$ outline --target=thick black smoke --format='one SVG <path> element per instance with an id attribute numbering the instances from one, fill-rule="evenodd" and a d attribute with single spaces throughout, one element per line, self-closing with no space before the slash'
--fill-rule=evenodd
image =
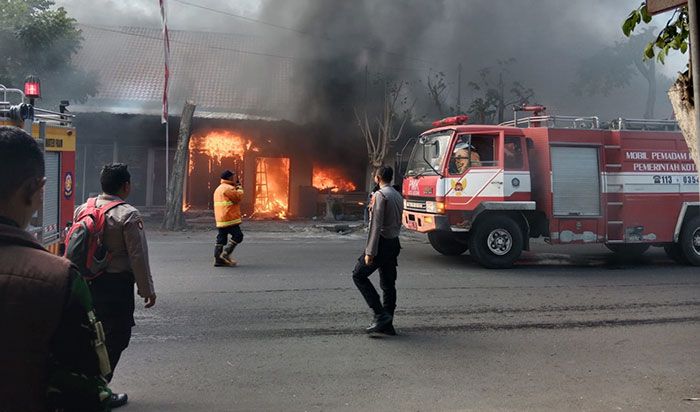
<path id="1" fill-rule="evenodd" d="M 477 80 L 480 68 L 495 66 L 497 60 L 516 59 L 506 76 L 534 89 L 536 102 L 546 105 L 556 114 L 568 114 L 640 117 L 644 111 L 645 81 L 637 75 L 629 87 L 615 91 L 607 96 L 576 97 L 571 93 L 577 67 L 586 58 L 624 38 L 620 29 L 621 22 L 631 10 L 639 5 L 639 0 L 498 0 L 248 0 L 244 1 L 190 0 L 186 2 L 252 17 L 272 24 L 267 26 L 169 0 L 171 29 L 251 34 L 263 40 L 255 43 L 255 51 L 292 57 L 296 120 L 340 119 L 352 124 L 352 108 L 364 104 L 376 104 L 383 94 L 383 83 L 379 80 L 410 81 L 410 101 L 416 100 L 415 115 L 433 114 L 425 83 L 429 73 L 443 72 L 447 88 L 444 97 L 449 106 L 455 106 L 457 95 L 457 65 L 462 64 L 462 108 L 478 95 L 468 87 L 468 81 Z M 96 8 L 91 0 L 56 0 L 82 23 L 118 26 L 159 26 L 157 2 L 149 0 L 104 1 Z M 261 64 L 261 70 L 252 70 L 247 82 L 263 88 L 268 73 Z M 672 114 L 664 92 L 659 92 L 656 112 L 661 118 Z M 664 24 L 668 16 L 663 15 L 654 19 L 657 26 Z M 680 70 L 685 63 L 681 56 L 675 62 L 675 70 Z M 673 77 L 674 69 L 666 68 L 659 71 Z"/>
<path id="2" fill-rule="evenodd" d="M 446 106 L 455 108 L 457 101 L 457 67 L 462 64 L 461 106 L 466 107 L 479 94 L 467 85 L 469 81 L 477 81 L 479 69 L 497 66 L 497 61 L 512 58 L 516 60 L 504 75 L 508 83 L 517 81 L 535 91 L 534 101 L 548 106 L 553 113 L 564 114 L 640 117 L 644 108 L 645 84 L 640 75 L 633 79 L 629 88 L 614 91 L 607 96 L 577 97 L 571 92 L 577 68 L 583 59 L 618 41 L 625 41 L 619 26 L 629 11 L 639 4 L 635 1 L 567 1 L 551 0 L 501 1 L 477 0 L 363 0 L 343 1 L 311 0 L 264 1 L 259 18 L 293 28 L 299 31 L 283 33 L 282 39 L 271 44 L 304 59 L 296 73 L 300 113 L 310 118 L 353 119 L 351 108 L 367 103 L 378 105 L 383 95 L 383 83 L 376 79 L 408 82 L 409 101 L 417 101 L 414 110 L 417 119 L 423 114 L 435 115 L 435 108 L 428 97 L 426 82 L 430 74 L 443 73 L 447 88 L 443 94 Z M 662 117 L 671 116 L 671 110 L 664 93 L 660 93 L 656 112 Z"/>

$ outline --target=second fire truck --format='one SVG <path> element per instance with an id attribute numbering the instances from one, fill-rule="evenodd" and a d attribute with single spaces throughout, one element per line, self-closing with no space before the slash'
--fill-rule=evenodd
<path id="1" fill-rule="evenodd" d="M 477 262 L 488 268 L 506 268 L 511 266 L 529 246 L 529 239 L 543 237 L 549 244 L 574 244 L 603 243 L 614 252 L 629 255 L 643 254 L 650 246 L 662 246 L 673 260 L 687 264 L 700 265 L 700 210 L 698 173 L 684 140 L 674 121 L 632 120 L 618 119 L 603 127 L 597 117 L 549 116 L 543 114 L 544 106 L 521 108 L 532 111 L 534 115 L 500 125 L 466 125 L 466 116 L 451 117 L 434 123 L 434 128 L 422 134 L 415 145 L 408 163 L 403 184 L 405 199 L 404 226 L 411 230 L 426 233 L 433 248 L 444 255 L 457 255 L 469 251 Z"/>
<path id="2" fill-rule="evenodd" d="M 7 88 L 0 84 L 0 126 L 10 126 L 21 127 L 37 139 L 44 152 L 46 182 L 44 189 L 44 206 L 33 218 L 28 229 L 38 241 L 54 254 L 62 254 L 61 250 L 64 230 L 72 220 L 74 207 L 76 136 L 76 131 L 72 123 L 73 116 L 64 111 L 67 102 L 63 102 L 58 112 L 34 107 L 32 100 L 40 95 L 38 80 L 30 79 L 25 85 L 24 90 Z"/>

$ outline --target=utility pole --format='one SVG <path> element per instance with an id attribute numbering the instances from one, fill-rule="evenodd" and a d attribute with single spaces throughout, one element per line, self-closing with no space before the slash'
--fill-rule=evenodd
<path id="1" fill-rule="evenodd" d="M 368 65 L 365 65 L 364 76 L 364 101 L 363 103 L 366 111 L 367 106 L 368 90 Z"/>
<path id="2" fill-rule="evenodd" d="M 461 114 L 461 98 L 462 76 L 462 65 L 460 62 L 458 65 L 458 69 L 457 90 L 457 95 L 456 114 Z"/>
<path id="3" fill-rule="evenodd" d="M 700 31 L 698 15 L 698 0 L 688 0 L 689 32 L 690 60 L 691 72 L 694 100 L 695 131 L 696 149 L 696 154 L 698 158 L 696 164 L 700 161 L 700 75 Z"/>

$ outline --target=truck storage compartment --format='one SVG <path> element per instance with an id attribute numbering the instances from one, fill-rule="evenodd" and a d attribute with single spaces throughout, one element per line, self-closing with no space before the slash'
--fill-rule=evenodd
<path id="1" fill-rule="evenodd" d="M 600 175 L 598 147 L 558 146 L 550 147 L 551 156 L 553 201 L 553 212 L 555 216 L 597 216 L 601 215 L 600 206 Z"/>

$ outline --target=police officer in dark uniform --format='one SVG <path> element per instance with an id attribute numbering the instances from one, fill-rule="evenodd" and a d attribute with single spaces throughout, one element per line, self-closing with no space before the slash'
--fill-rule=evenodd
<path id="1" fill-rule="evenodd" d="M 143 222 L 138 210 L 129 204 L 125 203 L 108 210 L 105 215 L 104 243 L 111 255 L 111 260 L 104 273 L 89 282 L 97 315 L 103 322 L 111 367 L 113 373 L 122 353 L 128 346 L 134 321 L 134 283 L 136 284 L 139 296 L 144 299 L 146 309 L 155 306 L 156 298 L 148 257 L 148 251 Z M 96 206 L 100 207 L 112 202 L 126 200 L 130 193 L 130 174 L 125 164 L 117 163 L 104 166 L 101 172 L 100 179 L 103 193 L 97 198 Z M 125 405 L 128 399 L 126 394 L 112 394 L 112 408 Z M 75 212 L 76 217 L 86 205 L 81 205 Z"/>
<path id="2" fill-rule="evenodd" d="M 396 305 L 396 293 L 395 284 L 397 276 L 397 259 L 401 249 L 399 238 L 403 208 L 403 199 L 401 195 L 391 184 L 393 177 L 393 169 L 388 166 L 382 166 L 377 169 L 374 176 L 375 182 L 380 188 L 374 192 L 370 205 L 370 222 L 368 239 L 365 251 L 360 257 L 353 271 L 353 281 L 374 313 L 374 320 L 365 331 L 372 336 L 396 334 L 393 324 L 393 318 Z M 383 292 L 383 303 L 368 277 L 378 269 L 380 278 L 380 286 Z"/>

